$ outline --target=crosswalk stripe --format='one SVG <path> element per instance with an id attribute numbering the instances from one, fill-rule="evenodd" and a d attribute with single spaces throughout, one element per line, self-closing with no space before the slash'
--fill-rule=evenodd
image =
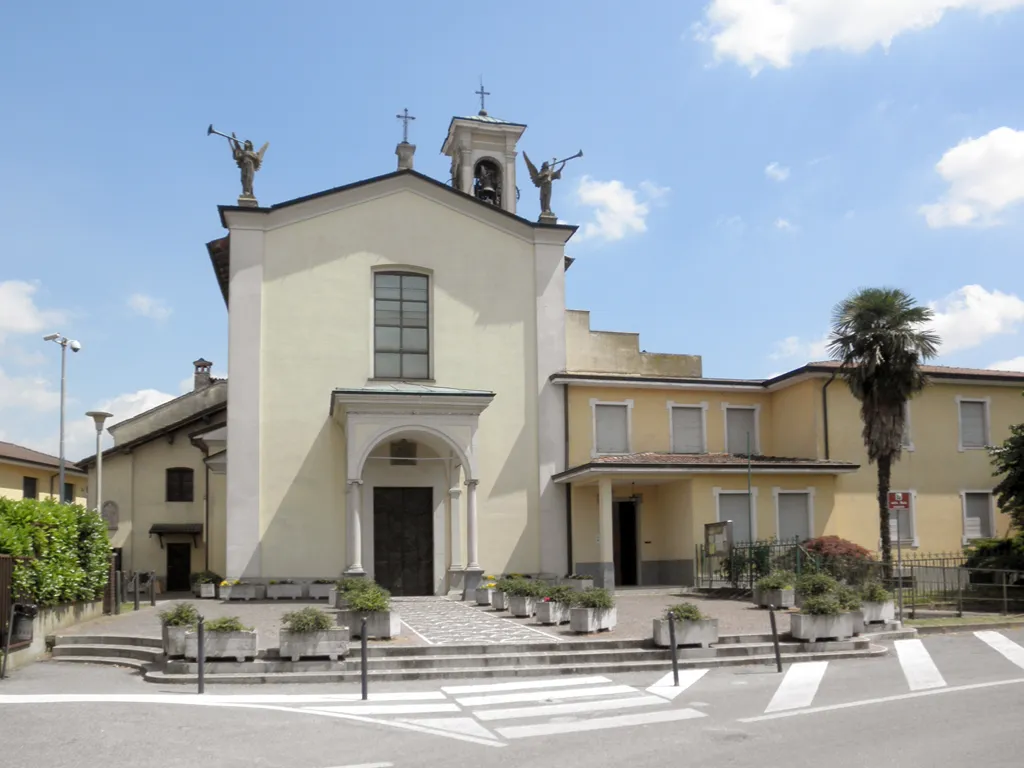
<path id="1" fill-rule="evenodd" d="M 920 639 L 907 639 L 894 641 L 899 661 L 909 686 L 912 691 L 943 687 L 946 683 L 923 643 Z"/>
<path id="2" fill-rule="evenodd" d="M 509 740 L 577 732 L 605 730 L 604 729 L 670 722 L 705 717 L 705 714 L 693 709 L 670 709 L 600 718 L 563 722 L 554 722 L 539 724 L 507 727 L 496 729 L 498 734 Z"/>
<path id="3" fill-rule="evenodd" d="M 591 676 L 589 677 L 568 678 L 555 680 L 470 685 L 454 686 L 446 686 L 441 688 L 442 692 L 453 695 L 498 692 L 547 688 L 566 687 L 610 683 L 611 680 L 603 676 Z"/>
<path id="4" fill-rule="evenodd" d="M 641 695 L 633 697 L 614 699 L 604 699 L 592 701 L 581 701 L 539 706 L 481 710 L 473 713 L 481 721 L 494 721 L 520 719 L 547 716 L 555 716 L 588 712 L 615 710 L 639 707 L 665 705 L 665 700 L 656 696 Z"/>
<path id="5" fill-rule="evenodd" d="M 800 708 L 810 706 L 812 702 L 828 666 L 828 661 L 793 663 L 788 670 L 765 711 L 767 713 Z"/>
<path id="6" fill-rule="evenodd" d="M 459 704 L 467 707 L 535 701 L 544 701 L 550 699 L 558 699 L 615 695 L 635 693 L 637 689 L 627 685 L 607 685 L 609 686 L 592 687 L 581 689 L 530 691 L 526 692 L 468 697 L 455 699 Z"/>
<path id="7" fill-rule="evenodd" d="M 364 705 L 352 705 L 305 707 L 304 709 L 343 714 L 378 715 L 412 714 L 425 713 L 458 712 L 459 708 L 455 704 L 449 703 L 429 704 L 376 704 L 371 703 Z"/>
<path id="8" fill-rule="evenodd" d="M 705 669 L 691 669 L 679 671 L 679 686 L 675 686 L 673 673 L 668 673 L 651 686 L 647 688 L 647 692 L 668 700 L 673 700 L 691 686 L 701 679 L 709 670 Z"/>
<path id="9" fill-rule="evenodd" d="M 1019 667 L 1024 668 L 1024 648 L 1001 633 L 994 631 L 976 631 L 974 635 L 997 651 L 1010 661 Z"/>

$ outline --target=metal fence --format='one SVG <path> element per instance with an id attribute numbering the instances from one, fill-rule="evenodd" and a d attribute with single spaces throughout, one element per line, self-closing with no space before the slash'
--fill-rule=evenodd
<path id="1" fill-rule="evenodd" d="M 752 589 L 754 582 L 776 570 L 788 570 L 799 574 L 803 572 L 810 556 L 797 539 L 782 541 L 772 539 L 732 545 L 728 552 L 719 551 L 710 554 L 702 543 L 696 547 L 696 586 L 700 588 L 725 587 Z"/>
<path id="2" fill-rule="evenodd" d="M 12 556 L 5 554 L 0 554 L 0 650 L 2 650 L 7 639 L 8 633 L 12 631 L 11 620 L 11 612 L 12 604 L 20 597 L 15 594 L 13 576 L 16 559 Z M 19 643 L 11 641 L 10 650 L 16 650 L 27 644 L 23 642 Z"/>

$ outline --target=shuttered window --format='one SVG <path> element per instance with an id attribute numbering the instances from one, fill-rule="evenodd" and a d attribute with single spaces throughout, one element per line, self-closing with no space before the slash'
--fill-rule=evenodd
<path id="1" fill-rule="evenodd" d="M 796 493 L 787 492 L 778 494 L 779 539 L 783 541 L 791 541 L 795 539 L 802 541 L 811 538 L 812 534 L 809 521 L 810 497 L 806 492 Z"/>
<path id="2" fill-rule="evenodd" d="M 964 493 L 964 538 L 969 539 L 988 538 L 993 537 L 991 507 L 991 497 L 989 493 Z"/>
<path id="3" fill-rule="evenodd" d="M 756 430 L 756 410 L 751 408 L 728 407 L 726 411 L 727 439 L 726 452 L 732 454 L 757 453 Z M 749 436 L 749 451 L 748 448 L 748 434 Z"/>
<path id="4" fill-rule="evenodd" d="M 381 272 L 374 274 L 374 376 L 380 378 L 421 379 L 429 378 L 428 278 L 424 275 Z"/>
<path id="5" fill-rule="evenodd" d="M 595 442 L 596 452 L 600 454 L 624 454 L 629 452 L 628 406 L 624 404 L 595 404 Z"/>
<path id="6" fill-rule="evenodd" d="M 988 442 L 987 407 L 985 402 L 979 401 L 961 401 L 959 405 L 960 411 L 960 443 L 962 448 L 984 448 Z"/>
<path id="7" fill-rule="evenodd" d="M 719 493 L 718 498 L 718 521 L 732 521 L 732 536 L 733 543 L 748 543 L 752 540 L 751 527 L 751 512 L 748 500 L 748 493 Z"/>
<path id="8" fill-rule="evenodd" d="M 703 409 L 699 407 L 683 407 L 675 406 L 671 408 L 672 430 L 672 452 L 691 454 L 704 452 L 704 426 Z"/>

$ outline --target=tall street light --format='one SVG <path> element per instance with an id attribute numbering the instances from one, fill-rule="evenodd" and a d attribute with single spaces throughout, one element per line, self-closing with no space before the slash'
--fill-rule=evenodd
<path id="1" fill-rule="evenodd" d="M 51 341 L 61 346 L 61 388 L 60 411 L 60 435 L 59 458 L 59 496 L 61 503 L 65 503 L 64 491 L 65 483 L 65 410 L 66 388 L 66 352 L 69 346 L 76 354 L 81 348 L 81 344 L 76 340 L 70 340 L 57 332 L 43 336 L 43 341 Z"/>
<path id="2" fill-rule="evenodd" d="M 94 421 L 96 429 L 96 478 L 95 501 L 95 508 L 98 513 L 102 514 L 102 456 L 101 443 L 103 427 L 106 419 L 111 417 L 113 414 L 102 411 L 91 411 L 86 413 L 86 416 L 91 417 Z"/>

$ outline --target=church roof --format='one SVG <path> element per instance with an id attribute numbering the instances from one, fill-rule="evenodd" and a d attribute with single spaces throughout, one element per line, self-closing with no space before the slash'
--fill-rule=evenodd
<path id="1" fill-rule="evenodd" d="M 467 116 L 458 116 L 453 118 L 453 120 L 464 120 L 475 121 L 485 123 L 505 125 L 516 126 L 526 128 L 525 124 L 508 121 L 489 115 L 479 115 Z"/>

